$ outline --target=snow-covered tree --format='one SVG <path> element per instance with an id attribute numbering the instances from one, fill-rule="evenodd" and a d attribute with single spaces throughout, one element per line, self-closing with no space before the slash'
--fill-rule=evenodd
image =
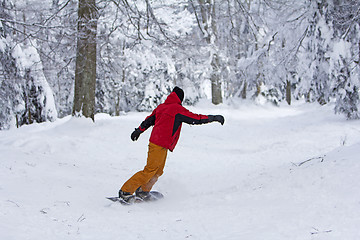
<path id="1" fill-rule="evenodd" d="M 336 100 L 335 112 L 344 114 L 349 119 L 360 119 L 360 99 L 359 95 L 360 87 L 360 11 L 360 4 L 358 1 L 350 0 L 342 1 L 334 0 L 331 6 L 331 18 L 333 22 L 336 40 L 335 41 L 332 61 L 333 59 L 332 76 L 335 80 L 334 89 Z"/>
<path id="2" fill-rule="evenodd" d="M 40 60 L 40 57 L 36 49 L 36 43 L 27 38 L 20 42 L 18 36 L 14 35 L 15 30 L 20 31 L 17 24 L 16 16 L 10 11 L 14 5 L 11 2 L 3 1 L 0 8 L 0 11 L 3 18 L 0 27 L 0 50 L 1 66 L 0 101 L 2 105 L 0 116 L 0 129 L 6 129 L 15 125 L 20 126 L 24 124 L 29 124 L 35 122 L 51 121 L 57 119 L 57 113 L 52 91 L 49 86 L 42 71 L 43 67 Z"/>
<path id="3" fill-rule="evenodd" d="M 188 11 L 186 3 L 180 3 L 176 1 L 156 2 L 134 2 L 127 5 L 120 1 L 104 6 L 99 21 L 99 50 L 100 58 L 98 62 L 97 101 L 97 111 L 118 115 L 121 111 L 138 110 L 150 110 L 163 101 L 175 85 L 189 89 L 185 95 L 185 102 L 192 103 L 198 99 L 195 89 L 199 80 L 195 78 L 196 72 L 189 69 L 195 67 L 187 61 L 196 49 L 193 45 L 181 42 L 191 41 L 190 33 L 195 23 L 193 15 Z"/>

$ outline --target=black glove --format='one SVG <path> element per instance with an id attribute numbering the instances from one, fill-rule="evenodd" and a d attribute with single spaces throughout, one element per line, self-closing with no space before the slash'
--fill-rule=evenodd
<path id="1" fill-rule="evenodd" d="M 225 120 L 223 116 L 221 115 L 208 115 L 209 121 L 211 122 L 216 121 L 220 123 L 222 124 L 220 125 L 223 125 Z"/>
<path id="2" fill-rule="evenodd" d="M 138 139 L 139 137 L 142 132 L 139 128 L 136 128 L 131 135 L 132 142 L 133 141 L 139 140 Z"/>

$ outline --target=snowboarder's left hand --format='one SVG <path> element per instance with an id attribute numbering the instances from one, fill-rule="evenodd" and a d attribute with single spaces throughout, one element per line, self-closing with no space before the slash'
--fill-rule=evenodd
<path id="1" fill-rule="evenodd" d="M 132 142 L 133 141 L 137 141 L 141 133 L 142 133 L 140 129 L 138 128 L 136 128 L 131 135 Z"/>
<path id="2" fill-rule="evenodd" d="M 220 123 L 222 124 L 220 125 L 223 125 L 225 120 L 223 116 L 221 115 L 208 115 L 208 117 L 210 121 L 211 122 L 216 121 Z"/>

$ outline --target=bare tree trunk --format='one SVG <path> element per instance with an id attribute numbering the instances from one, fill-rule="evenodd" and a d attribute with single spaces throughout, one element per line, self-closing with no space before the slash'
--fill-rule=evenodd
<path id="1" fill-rule="evenodd" d="M 291 82 L 288 80 L 286 80 L 286 100 L 289 106 L 290 104 L 291 106 Z"/>
<path id="2" fill-rule="evenodd" d="M 247 97 L 247 84 L 246 80 L 244 80 L 243 89 L 241 91 L 241 97 L 242 99 L 246 99 Z"/>
<path id="3" fill-rule="evenodd" d="M 217 54 L 213 54 L 212 63 L 211 62 L 212 68 L 211 79 L 212 98 L 212 103 L 216 105 L 222 103 L 222 99 L 221 82 L 220 69 L 219 59 Z"/>
<path id="4" fill-rule="evenodd" d="M 206 41 L 210 48 L 210 54 L 212 70 L 211 77 L 210 75 L 212 94 L 212 103 L 216 105 L 223 102 L 222 97 L 221 74 L 221 65 L 219 57 L 217 51 L 217 38 L 216 40 L 217 34 L 216 20 L 215 7 L 215 0 L 198 0 L 201 7 L 201 13 L 202 21 L 204 28 L 204 32 Z"/>
<path id="5" fill-rule="evenodd" d="M 258 81 L 256 83 L 256 90 L 257 88 L 255 95 L 257 98 L 261 93 L 261 86 L 263 85 L 263 81 L 261 80 L 259 80 L 261 75 L 262 74 L 257 74 L 257 77 Z"/>
<path id="6" fill-rule="evenodd" d="M 115 116 L 120 116 L 120 92 L 117 92 L 116 98 L 115 101 Z"/>
<path id="7" fill-rule="evenodd" d="M 83 116 L 94 119 L 95 107 L 95 96 L 96 74 L 96 46 L 97 24 L 97 10 L 95 0 L 79 0 L 78 15 L 78 26 L 77 49 L 75 77 L 75 90 L 74 97 L 73 116 Z"/>

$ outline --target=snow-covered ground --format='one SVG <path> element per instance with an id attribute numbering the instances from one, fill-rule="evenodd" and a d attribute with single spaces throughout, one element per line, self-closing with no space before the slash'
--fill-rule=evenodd
<path id="1" fill-rule="evenodd" d="M 164 174 L 154 188 L 164 193 L 165 199 L 158 202 L 124 206 L 108 201 L 105 196 L 115 196 L 123 183 L 134 173 L 143 168 L 146 161 L 148 140 L 151 130 L 144 133 L 137 142 L 130 141 L 130 134 L 149 113 L 134 113 L 112 118 L 105 115 L 97 115 L 95 124 L 86 119 L 65 118 L 52 123 L 37 124 L 0 132 L 0 240 L 75 239 L 217 239 L 272 240 L 360 240 L 360 121 L 347 121 L 341 116 L 333 114 L 333 106 L 323 106 L 297 103 L 293 106 L 262 106 L 246 103 L 234 103 L 230 105 L 214 106 L 205 101 L 191 108 L 193 112 L 205 114 L 223 114 L 226 119 L 224 126 L 215 123 L 199 126 L 184 125 L 179 142 L 173 153 L 169 153 Z"/>

